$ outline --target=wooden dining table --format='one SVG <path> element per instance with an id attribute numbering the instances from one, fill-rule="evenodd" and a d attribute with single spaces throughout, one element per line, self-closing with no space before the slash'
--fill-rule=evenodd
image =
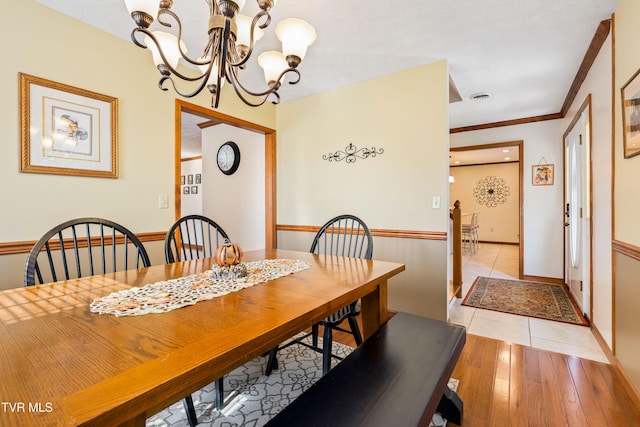
<path id="1" fill-rule="evenodd" d="M 183 277 L 210 269 L 214 261 L 210 258 L 113 273 L 0 292 L 0 425 L 88 425 L 144 425 L 145 419 L 256 357 L 351 302 L 360 299 L 364 338 L 372 335 L 387 319 L 387 280 L 405 269 L 403 264 L 271 249 L 246 252 L 242 260 L 289 259 L 301 260 L 311 265 L 308 269 L 189 306 L 161 313 L 136 316 L 119 316 L 92 313 L 89 306 L 94 299 L 119 291 L 165 280 Z"/>

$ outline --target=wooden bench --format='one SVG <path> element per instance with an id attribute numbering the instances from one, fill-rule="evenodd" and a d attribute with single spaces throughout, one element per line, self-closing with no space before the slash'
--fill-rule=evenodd
<path id="1" fill-rule="evenodd" d="M 267 423 L 267 427 L 288 426 L 368 426 L 427 426 L 436 410 L 452 423 L 460 424 L 462 419 L 462 402 L 447 385 L 466 340 L 466 332 L 464 327 L 405 313 L 398 313 L 341 362 Z"/>

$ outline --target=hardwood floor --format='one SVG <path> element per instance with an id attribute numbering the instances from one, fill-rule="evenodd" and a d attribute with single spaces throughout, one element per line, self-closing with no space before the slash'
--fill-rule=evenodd
<path id="1" fill-rule="evenodd" d="M 530 426 L 634 426 L 640 425 L 640 401 L 617 366 L 564 355 L 468 334 L 465 347 L 452 376 L 460 380 L 458 393 L 464 404 L 463 426 L 494 426 L 507 425 Z"/>
<path id="2" fill-rule="evenodd" d="M 532 427 L 547 426 L 607 426 L 616 427 L 640 425 L 640 400 L 617 365 L 602 363 L 468 334 L 467 342 L 452 376 L 460 380 L 458 393 L 464 404 L 463 426 L 528 426 Z M 333 336 L 336 341 L 352 346 L 356 344 L 350 335 L 338 332 Z"/>

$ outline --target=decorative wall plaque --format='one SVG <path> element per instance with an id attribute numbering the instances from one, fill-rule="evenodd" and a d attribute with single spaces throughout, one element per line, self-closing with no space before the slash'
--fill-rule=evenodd
<path id="1" fill-rule="evenodd" d="M 382 148 L 378 149 L 374 147 L 368 148 L 361 148 L 359 149 L 350 142 L 345 148 L 344 152 L 339 150 L 333 153 L 329 153 L 328 155 L 323 155 L 323 160 L 334 161 L 338 162 L 344 160 L 345 160 L 345 163 L 354 163 L 358 158 L 363 159 L 370 157 L 375 157 L 379 154 L 383 154 L 384 150 Z"/>
<path id="2" fill-rule="evenodd" d="M 489 176 L 478 181 L 473 191 L 473 194 L 478 204 L 488 207 L 494 207 L 506 203 L 508 195 L 510 197 L 510 190 L 505 179 L 493 176 Z"/>

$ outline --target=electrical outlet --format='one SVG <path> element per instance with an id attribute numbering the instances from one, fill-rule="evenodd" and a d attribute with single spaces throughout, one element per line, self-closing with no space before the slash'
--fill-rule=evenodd
<path id="1" fill-rule="evenodd" d="M 168 207 L 168 196 L 165 194 L 160 194 L 159 197 L 159 209 L 167 209 Z"/>

